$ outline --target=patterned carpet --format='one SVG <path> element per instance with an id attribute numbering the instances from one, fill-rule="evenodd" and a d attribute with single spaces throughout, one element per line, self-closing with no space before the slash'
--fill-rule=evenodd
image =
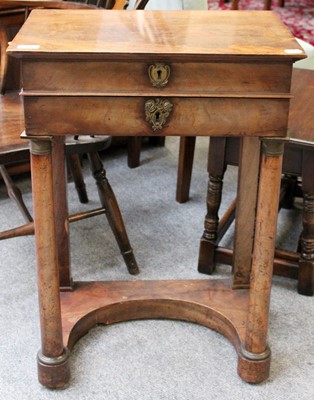
<path id="1" fill-rule="evenodd" d="M 308 43 L 314 45 L 314 0 L 286 0 L 283 8 L 278 7 L 277 0 L 273 0 L 272 10 L 278 14 L 287 27 L 288 27 L 295 37 L 303 40 Z M 239 5 L 239 9 L 262 9 L 264 4 L 264 0 L 240 0 Z M 224 0 L 208 0 L 209 9 L 230 9 L 231 1 L 225 4 Z"/>

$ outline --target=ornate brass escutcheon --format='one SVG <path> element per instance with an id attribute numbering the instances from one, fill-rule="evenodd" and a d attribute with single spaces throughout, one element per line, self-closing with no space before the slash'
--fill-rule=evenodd
<path id="1" fill-rule="evenodd" d="M 167 117 L 168 118 L 173 108 L 173 105 L 170 100 L 157 98 L 155 99 L 150 99 L 145 102 L 145 109 L 146 121 L 149 122 L 155 132 L 162 129 L 167 121 Z"/>
<path id="2" fill-rule="evenodd" d="M 148 71 L 149 78 L 151 83 L 154 87 L 161 88 L 165 87 L 168 83 L 170 75 L 171 69 L 170 71 L 170 66 L 163 63 L 156 63 L 149 66 Z"/>

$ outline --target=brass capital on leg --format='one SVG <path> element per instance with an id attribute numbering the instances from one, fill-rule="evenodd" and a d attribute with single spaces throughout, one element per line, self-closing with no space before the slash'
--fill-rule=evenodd
<path id="1" fill-rule="evenodd" d="M 52 141 L 53 137 L 48 135 L 27 135 L 24 131 L 21 135 L 22 140 L 23 139 L 28 139 L 30 142 L 30 153 L 34 155 L 48 155 L 51 153 L 52 149 Z"/>
<path id="2" fill-rule="evenodd" d="M 284 147 L 285 143 L 288 139 L 284 138 L 263 138 L 262 145 L 262 149 L 263 155 L 271 157 L 282 156 L 284 151 Z"/>

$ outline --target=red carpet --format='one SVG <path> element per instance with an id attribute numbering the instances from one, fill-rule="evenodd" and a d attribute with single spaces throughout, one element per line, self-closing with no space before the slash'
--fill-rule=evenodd
<path id="1" fill-rule="evenodd" d="M 278 14 L 282 20 L 292 33 L 296 37 L 314 45 L 314 0 L 286 0 L 283 8 L 277 7 L 277 1 L 273 0 L 272 10 Z M 239 9 L 247 9 L 254 10 L 262 9 L 264 4 L 264 0 L 240 0 Z M 208 0 L 209 9 L 230 9 L 230 3 L 226 3 L 222 0 Z"/>

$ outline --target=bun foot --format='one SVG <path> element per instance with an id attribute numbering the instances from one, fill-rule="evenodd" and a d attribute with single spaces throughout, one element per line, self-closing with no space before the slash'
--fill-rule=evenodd
<path id="1" fill-rule="evenodd" d="M 268 348 L 265 352 L 261 354 L 250 353 L 243 349 L 240 351 L 238 361 L 238 375 L 245 381 L 249 383 L 260 383 L 264 381 L 269 377 L 270 365 L 270 361 L 271 357 L 270 355 L 270 351 Z M 248 358 L 251 354 L 252 358 Z"/>
<path id="2" fill-rule="evenodd" d="M 58 357 L 53 358 L 44 356 L 40 351 L 37 356 L 38 373 L 38 377 L 39 381 L 42 385 L 52 389 L 63 388 L 68 382 L 70 378 L 69 356 L 70 354 L 69 350 L 65 349 L 62 355 Z"/>

